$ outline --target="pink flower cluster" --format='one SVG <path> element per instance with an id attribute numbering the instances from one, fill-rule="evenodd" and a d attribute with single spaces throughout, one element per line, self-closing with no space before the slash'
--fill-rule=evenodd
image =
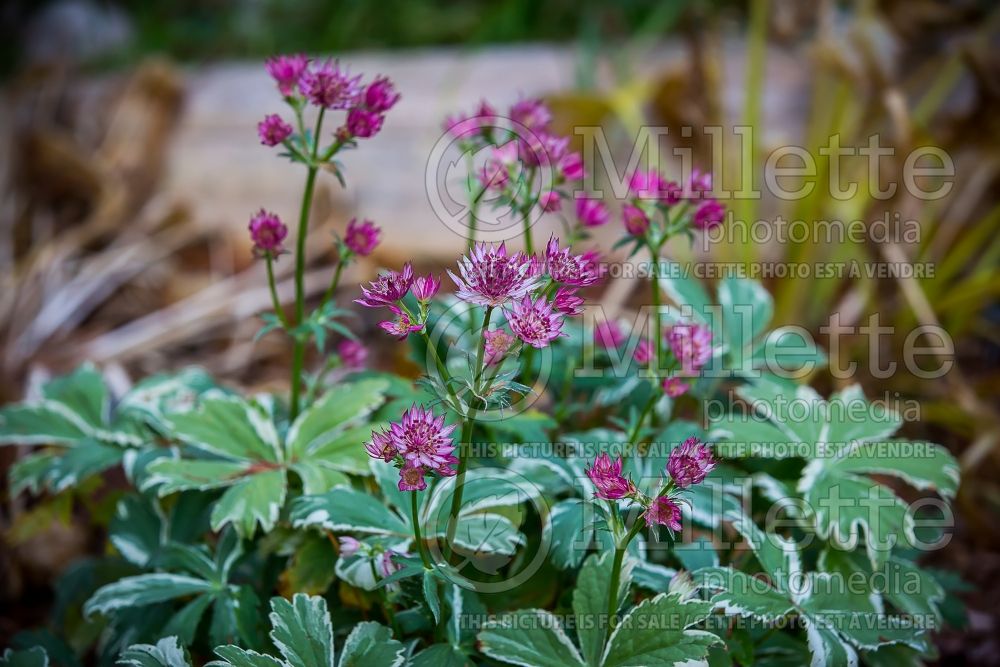
<path id="1" fill-rule="evenodd" d="M 690 437 L 679 446 L 671 451 L 666 468 L 667 472 L 677 487 L 683 489 L 701 483 L 716 465 L 710 448 L 695 437 Z"/>
<path id="2" fill-rule="evenodd" d="M 693 375 L 705 366 L 710 359 L 713 351 L 711 330 L 705 325 L 684 323 L 674 325 L 667 330 L 664 335 L 676 367 L 686 375 Z M 594 340 L 598 347 L 605 349 L 619 349 L 627 340 L 627 336 L 617 321 L 604 321 L 596 325 L 594 331 Z M 638 340 L 632 358 L 643 367 L 655 360 L 656 348 L 654 342 L 646 338 Z M 678 377 L 671 375 L 662 380 L 662 388 L 669 397 L 675 398 L 687 392 L 690 386 Z"/>
<path id="3" fill-rule="evenodd" d="M 249 231 L 254 247 L 254 254 L 259 257 L 276 257 L 284 252 L 283 242 L 288 233 L 288 229 L 276 214 L 261 210 L 252 216 L 249 223 Z"/>
<path id="4" fill-rule="evenodd" d="M 424 307 L 437 292 L 440 286 L 440 279 L 430 274 L 425 277 L 415 277 L 411 263 L 406 263 L 400 272 L 390 271 L 381 274 L 368 287 L 362 286 L 362 298 L 354 300 L 360 305 L 371 308 L 387 307 L 396 319 L 379 322 L 379 326 L 388 333 L 400 339 L 405 339 L 410 333 L 419 332 L 424 328 L 426 315 Z M 409 311 L 402 301 L 412 291 L 422 307 L 421 312 L 415 314 Z"/>
<path id="5" fill-rule="evenodd" d="M 372 433 L 372 438 L 365 446 L 370 457 L 396 464 L 400 471 L 399 489 L 403 491 L 419 491 L 427 488 L 425 477 L 429 472 L 444 477 L 454 476 L 456 472 L 452 466 L 459 461 L 453 454 L 455 447 L 452 434 L 457 425 L 444 425 L 444 415 L 437 416 L 420 406 L 414 405 L 404 413 L 399 421 L 391 423 L 387 430 Z"/>
<path id="6" fill-rule="evenodd" d="M 383 126 L 385 114 L 397 103 L 400 97 L 393 84 L 387 77 L 379 76 L 366 85 L 362 84 L 362 75 L 352 75 L 336 61 L 313 63 L 304 55 L 280 55 L 266 61 L 265 68 L 275 82 L 281 94 L 294 106 L 306 101 L 325 110 L 343 110 L 347 111 L 344 123 L 336 132 L 339 141 L 346 142 L 356 138 L 369 138 L 378 133 Z M 294 133 L 293 127 L 276 114 L 269 114 L 258 126 L 258 133 L 263 145 L 275 146 L 284 142 Z"/>
<path id="7" fill-rule="evenodd" d="M 370 220 L 365 219 L 360 225 L 355 217 L 348 222 L 344 238 L 344 244 L 352 253 L 363 256 L 367 256 L 371 254 L 379 243 L 379 237 L 381 233 L 381 229 Z"/>
<path id="8" fill-rule="evenodd" d="M 644 237 L 650 229 L 654 212 L 661 211 L 667 219 L 672 215 L 681 219 L 668 220 L 672 229 L 663 231 L 675 232 L 684 224 L 689 224 L 696 229 L 705 230 L 723 223 L 726 208 L 716 199 L 710 196 L 712 185 L 712 175 L 693 169 L 689 180 L 683 184 L 667 179 L 654 169 L 634 171 L 629 180 L 630 202 L 623 205 L 622 210 L 623 224 L 627 233 L 635 237 Z M 673 212 L 676 207 L 681 213 Z"/>

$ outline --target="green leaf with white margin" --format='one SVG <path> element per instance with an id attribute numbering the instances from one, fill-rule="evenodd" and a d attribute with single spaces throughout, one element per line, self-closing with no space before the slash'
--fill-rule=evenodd
<path id="1" fill-rule="evenodd" d="M 16 650 L 8 648 L 0 655 L 0 667 L 48 667 L 49 663 L 49 659 L 45 649 L 39 646 L 35 646 L 28 649 L 14 651 Z"/>
<path id="2" fill-rule="evenodd" d="M 218 531 L 231 522 L 241 536 L 249 538 L 253 536 L 258 523 L 264 533 L 269 532 L 275 525 L 286 498 L 286 483 L 284 470 L 273 470 L 247 476 L 229 487 L 216 504 L 211 515 L 211 526 L 214 531 Z"/>
<path id="3" fill-rule="evenodd" d="M 106 424 L 110 416 L 110 397 L 101 374 L 91 363 L 85 363 L 69 374 L 49 381 L 41 388 L 44 399 L 61 404 L 95 428 L 99 428 Z"/>
<path id="4" fill-rule="evenodd" d="M 554 566 L 562 570 L 578 567 L 583 560 L 594 540 L 596 514 L 592 506 L 580 499 L 569 499 L 558 502 L 550 511 L 548 519 L 551 523 L 551 545 L 549 557 Z"/>
<path id="5" fill-rule="evenodd" d="M 373 534 L 390 535 L 407 538 L 411 535 L 410 526 L 381 502 L 370 495 L 346 488 L 336 488 L 324 494 L 315 496 L 302 496 L 293 501 L 291 509 L 291 520 L 294 527 L 299 528 L 317 527 L 333 531 L 346 531 Z"/>
<path id="6" fill-rule="evenodd" d="M 265 461 L 277 464 L 283 460 L 283 453 L 278 442 L 278 435 L 273 423 L 261 408 L 237 396 L 225 395 L 220 392 L 210 392 L 204 396 L 198 409 L 194 411 L 170 415 L 175 436 L 194 447 L 225 459 L 240 461 Z"/>
<path id="7" fill-rule="evenodd" d="M 180 491 L 191 490 L 206 490 L 228 486 L 250 474 L 253 464 L 245 461 L 190 459 L 182 459 L 170 457 L 164 457 L 155 460 L 148 465 L 146 471 L 147 475 L 140 489 L 144 491 L 156 488 L 157 494 L 161 497 Z"/>
<path id="8" fill-rule="evenodd" d="M 608 603 L 612 574 L 613 551 L 606 551 L 601 554 L 594 554 L 588 557 L 580 571 L 572 598 L 572 605 L 582 654 L 588 665 L 599 667 L 602 655 L 606 630 Z M 617 603 L 616 613 L 627 592 L 631 579 L 632 559 L 626 559 L 615 595 Z"/>
<path id="9" fill-rule="evenodd" d="M 711 598 L 711 602 L 715 608 L 721 608 L 728 615 L 736 614 L 772 623 L 794 611 L 794 606 L 788 596 L 776 590 L 765 581 L 741 571 L 726 567 L 706 567 L 695 571 L 692 576 L 701 587 L 716 592 Z"/>
<path id="10" fill-rule="evenodd" d="M 159 640 L 155 645 L 143 644 L 132 645 L 123 651 L 116 664 L 125 667 L 190 667 L 191 661 L 186 649 L 180 644 L 176 636 L 168 636 Z"/>
<path id="11" fill-rule="evenodd" d="M 412 656 L 409 667 L 472 667 L 473 664 L 467 656 L 455 647 L 449 644 L 434 644 Z"/>
<path id="12" fill-rule="evenodd" d="M 203 579 L 168 573 L 149 573 L 124 578 L 99 588 L 84 605 L 84 614 L 89 616 L 95 613 L 105 614 L 126 608 L 144 606 L 213 590 L 213 584 Z"/>
<path id="13" fill-rule="evenodd" d="M 758 281 L 727 277 L 719 283 L 717 294 L 721 312 L 721 321 L 722 336 L 727 346 L 727 360 L 731 368 L 751 370 L 750 364 L 757 338 L 765 331 L 773 316 L 773 299 L 768 291 Z"/>
<path id="14" fill-rule="evenodd" d="M 338 667 L 400 667 L 406 660 L 404 644 L 392 638 L 392 634 L 389 629 L 375 622 L 362 622 L 355 626 L 345 641 Z"/>
<path id="15" fill-rule="evenodd" d="M 638 604 L 623 617 L 610 636 L 602 663 L 603 667 L 641 667 L 649 665 L 681 665 L 704 661 L 711 646 L 722 641 L 712 632 L 691 628 L 696 624 L 706 619 L 711 612 L 712 603 L 691 599 L 685 600 L 677 593 L 663 593 Z"/>
<path id="16" fill-rule="evenodd" d="M 463 551 L 471 551 L 476 553 L 514 555 L 518 547 L 525 543 L 525 539 L 508 517 L 499 514 L 483 513 L 475 514 L 460 514 L 454 537 L 455 545 Z M 441 536 L 445 535 L 445 531 L 436 533 Z"/>
<path id="17" fill-rule="evenodd" d="M 159 552 L 160 548 L 166 537 L 166 522 L 159 510 L 159 506 L 138 495 L 130 495 L 121 499 L 116 506 L 116 513 L 109 525 L 109 539 L 121 556 L 131 563 L 143 568 L 149 566 Z"/>
<path id="18" fill-rule="evenodd" d="M 441 603 L 438 591 L 438 585 L 441 581 L 436 575 L 433 569 L 425 570 L 423 575 L 422 586 L 423 598 L 433 617 L 436 624 L 441 623 Z"/>
<path id="19" fill-rule="evenodd" d="M 660 266 L 667 268 L 658 279 L 660 289 L 665 293 L 671 301 L 679 307 L 689 306 L 691 310 L 690 318 L 704 324 L 709 324 L 709 315 L 713 309 L 710 297 L 699 280 L 691 277 L 680 264 L 667 260 L 660 260 Z M 682 316 L 686 315 L 686 311 L 682 311 Z"/>
<path id="20" fill-rule="evenodd" d="M 269 618 L 272 625 L 271 637 L 274 643 L 290 667 L 333 667 L 334 660 L 333 630 L 325 598 L 317 596 L 309 596 L 301 593 L 293 596 L 291 601 L 278 597 L 272 598 Z"/>
<path id="21" fill-rule="evenodd" d="M 105 443 L 86 436 L 78 441 L 61 456 L 54 457 L 45 473 L 45 487 L 56 493 L 77 486 L 85 479 L 102 472 L 121 463 L 125 450 L 115 445 Z"/>
<path id="22" fill-rule="evenodd" d="M 802 618 L 806 629 L 807 641 L 812 658 L 810 667 L 856 667 L 858 663 L 857 654 L 854 648 L 840 638 L 836 631 L 820 622 L 807 616 Z"/>
<path id="23" fill-rule="evenodd" d="M 160 430 L 169 430 L 168 416 L 172 414 L 187 412 L 195 408 L 200 396 L 216 387 L 212 378 L 202 369 L 193 367 L 184 369 L 176 373 L 155 375 L 145 379 L 138 383 L 122 397 L 116 408 L 119 413 L 133 415 L 153 424 Z"/>
<path id="24" fill-rule="evenodd" d="M 491 658 L 523 667 L 585 667 L 586 665 L 578 651 L 564 631 L 558 618 L 547 611 L 536 609 L 527 609 L 507 613 L 494 620 L 487 621 L 478 635 L 481 652 Z"/>
<path id="25" fill-rule="evenodd" d="M 286 440 L 286 452 L 288 461 L 320 459 L 336 469 L 356 474 L 368 474 L 367 455 L 361 444 L 371 436 L 371 431 L 379 426 L 370 424 L 358 425 L 358 421 L 368 416 L 384 402 L 389 383 L 381 379 L 369 379 L 336 387 L 329 391 L 299 416 L 289 430 Z"/>
<path id="26" fill-rule="evenodd" d="M 213 651 L 222 659 L 207 663 L 205 667 L 285 667 L 285 663 L 271 656 L 251 650 L 246 650 L 233 645 L 217 646 Z"/>

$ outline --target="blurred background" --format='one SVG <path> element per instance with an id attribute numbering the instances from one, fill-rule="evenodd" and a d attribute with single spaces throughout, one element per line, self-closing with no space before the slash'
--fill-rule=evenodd
<path id="1" fill-rule="evenodd" d="M 482 97 L 502 107 L 522 96 L 544 96 L 564 134 L 580 126 L 602 126 L 623 166 L 639 127 L 696 128 L 684 142 L 704 167 L 712 156 L 701 127 L 753 125 L 758 141 L 749 155 L 731 152 L 720 179 L 731 186 L 750 168 L 758 183 L 764 158 L 777 146 L 798 145 L 814 152 L 838 134 L 842 145 L 862 145 L 876 132 L 902 156 L 917 146 L 939 146 L 955 160 L 954 188 L 943 200 L 923 201 L 904 193 L 879 201 L 864 192 L 841 202 L 820 186 L 802 201 L 750 200 L 730 203 L 737 219 L 878 220 L 897 213 L 921 226 L 916 242 L 720 244 L 709 251 L 681 242 L 669 254 L 702 261 L 916 263 L 935 267 L 933 278 L 837 277 L 765 281 L 776 298 L 776 323 L 804 325 L 826 347 L 820 329 L 835 312 L 845 326 L 864 324 L 874 312 L 895 329 L 874 348 L 884 359 L 900 357 L 906 336 L 919 325 L 941 325 L 955 341 L 955 365 L 944 378 L 928 381 L 903 370 L 883 379 L 862 370 L 859 378 L 869 396 L 920 401 L 923 421 L 906 426 L 905 435 L 945 443 L 964 464 L 955 540 L 929 564 L 957 570 L 968 609 L 940 639 L 943 664 L 996 664 L 1000 657 L 1000 531 L 996 529 L 1000 498 L 1000 300 L 1000 12 L 992 0 L 859 0 L 852 2 L 781 0 L 470 1 L 179 0 L 174 1 L 7 0 L 0 12 L 0 402 L 19 399 L 48 374 L 67 371 L 87 358 L 102 365 L 119 388 L 151 372 L 198 363 L 225 381 L 253 388 L 281 388 L 288 362 L 286 345 L 277 335 L 254 341 L 258 313 L 270 304 L 261 266 L 253 263 L 245 223 L 262 205 L 291 220 L 297 209 L 304 174 L 257 143 L 255 124 L 267 113 L 282 111 L 281 100 L 262 67 L 264 57 L 285 51 L 340 57 L 356 72 L 389 74 L 403 95 L 381 134 L 344 158 L 348 188 L 321 178 L 314 205 L 309 284 L 321 293 L 335 258 L 329 238 L 353 216 L 371 218 L 386 230 L 379 251 L 344 276 L 341 302 L 378 269 L 412 259 L 423 270 L 450 266 L 466 243 L 435 218 L 424 185 L 425 166 L 446 114 L 471 111 Z M 75 501 L 11 499 L 0 513 L 0 605 L 20 600 L 17 619 L 0 613 L 0 645 L 19 629 L 43 622 L 53 603 L 48 587 L 68 561 L 102 543 L 80 516 L 107 517 L 115 497 L 98 489 L 79 489 Z M 637 306 L 643 299 L 625 279 L 588 295 L 612 312 Z M 849 336 L 831 363 L 857 361 L 863 370 L 874 351 L 869 337 Z M 373 364 L 399 368 L 399 347 L 374 353 Z M 619 233 L 617 220 L 598 233 L 595 243 L 606 250 Z M 903 157 L 883 163 L 882 182 L 899 180 Z M 290 262 L 278 263 L 281 295 L 290 297 Z M 825 393 L 841 382 L 820 371 L 812 383 Z M 14 448 L 0 449 L 0 469 L 18 455 Z M 356 325 L 363 335 L 376 329 L 363 312 Z"/>

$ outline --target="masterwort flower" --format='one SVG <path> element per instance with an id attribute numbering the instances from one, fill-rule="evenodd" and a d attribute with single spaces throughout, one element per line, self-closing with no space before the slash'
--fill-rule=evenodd
<path id="1" fill-rule="evenodd" d="M 387 320 L 379 322 L 379 327 L 385 331 L 401 340 L 405 339 L 410 333 L 421 331 L 424 327 L 424 323 L 415 321 L 409 313 L 401 309 L 395 305 L 388 305 L 389 308 L 395 316 L 395 320 Z"/>
<path id="2" fill-rule="evenodd" d="M 282 119 L 278 114 L 268 114 L 257 126 L 259 137 L 263 145 L 271 147 L 278 145 L 285 141 L 293 132 L 293 127 Z"/>
<path id="3" fill-rule="evenodd" d="M 547 244 L 545 258 L 547 271 L 554 281 L 573 287 L 586 287 L 598 283 L 599 277 L 596 264 L 590 261 L 586 255 L 574 255 L 569 247 L 560 248 L 558 238 L 552 236 Z"/>
<path id="4" fill-rule="evenodd" d="M 578 197 L 576 200 L 576 215 L 580 222 L 586 227 L 595 227 L 603 225 L 608 222 L 610 216 L 610 212 L 603 202 L 597 199 L 584 197 Z"/>
<path id="5" fill-rule="evenodd" d="M 458 462 L 453 453 L 455 448 L 452 435 L 457 425 L 444 425 L 444 415 L 436 416 L 429 410 L 425 410 L 422 406 L 414 405 L 403 414 L 400 421 L 390 424 L 389 434 L 392 442 L 398 452 L 408 466 L 420 466 L 433 470 L 442 476 L 452 476 L 456 474 L 451 465 Z"/>
<path id="6" fill-rule="evenodd" d="M 677 503 L 667 496 L 661 496 L 653 499 L 647 509 L 642 515 L 646 522 L 647 526 L 651 527 L 658 524 L 665 526 L 674 531 L 679 531 L 681 528 L 681 510 Z"/>
<path id="7" fill-rule="evenodd" d="M 336 350 L 341 361 L 346 368 L 353 369 L 358 369 L 363 368 L 368 356 L 368 352 L 365 346 L 359 341 L 345 338 L 337 346 Z"/>
<path id="8" fill-rule="evenodd" d="M 576 316 L 583 313 L 584 299 L 578 296 L 576 288 L 559 287 L 554 296 L 552 303 L 553 307 L 558 311 L 568 316 Z"/>
<path id="9" fill-rule="evenodd" d="M 431 274 L 426 275 L 428 276 L 415 278 L 412 287 L 412 293 L 417 300 L 423 303 L 427 303 L 436 295 L 440 288 L 441 284 L 441 279 Z"/>
<path id="10" fill-rule="evenodd" d="M 448 273 L 458 288 L 456 295 L 459 299 L 476 305 L 497 307 L 522 298 L 531 292 L 538 284 L 538 277 L 532 274 L 532 265 L 530 259 L 520 252 L 508 256 L 504 243 L 497 246 L 479 242 L 459 263 L 460 278 L 449 269 Z"/>
<path id="11" fill-rule="evenodd" d="M 367 256 L 371 254 L 379 243 L 381 231 L 372 221 L 366 219 L 363 223 L 359 224 L 356 218 L 352 218 L 349 222 L 347 226 L 344 238 L 344 243 L 353 253 L 363 256 Z"/>
<path id="12" fill-rule="evenodd" d="M 373 432 L 370 441 L 364 445 L 370 457 L 383 460 L 388 463 L 394 461 L 399 454 L 398 450 L 392 440 L 388 431 L 385 430 L 377 432 Z"/>
<path id="13" fill-rule="evenodd" d="M 704 367 L 712 355 L 712 333 L 708 327 L 698 324 L 676 324 L 669 329 L 667 339 L 674 356 L 680 364 L 682 369 L 687 372 L 694 372 Z"/>
<path id="14" fill-rule="evenodd" d="M 376 280 L 367 287 L 361 286 L 363 298 L 355 300 L 355 303 L 371 308 L 375 308 L 394 304 L 403 298 L 409 291 L 414 280 L 413 269 L 411 263 L 406 263 L 401 272 L 390 271 L 379 275 Z"/>
<path id="15" fill-rule="evenodd" d="M 686 440 L 678 447 L 671 451 L 666 468 L 667 472 L 673 480 L 677 487 L 684 488 L 702 483 L 708 474 L 716 465 L 710 448 L 695 437 L 691 437 Z"/>
<path id="16" fill-rule="evenodd" d="M 650 225 L 650 221 L 647 215 L 638 207 L 628 203 L 623 205 L 622 212 L 624 225 L 627 232 L 631 235 L 640 237 L 645 235 Z"/>
<path id="17" fill-rule="evenodd" d="M 679 378 L 671 376 L 664 379 L 662 383 L 662 388 L 668 397 L 672 398 L 676 398 L 686 393 L 689 389 L 689 385 Z"/>
<path id="18" fill-rule="evenodd" d="M 353 106 L 361 93 L 360 79 L 362 75 L 352 76 L 346 71 L 340 68 L 339 62 L 328 61 L 303 73 L 300 80 L 300 88 L 302 92 L 314 105 L 323 107 L 327 109 L 347 109 Z"/>
<path id="19" fill-rule="evenodd" d="M 367 86 L 364 92 L 364 103 L 367 108 L 374 112 L 384 112 L 389 110 L 397 103 L 400 98 L 400 94 L 396 91 L 394 85 L 391 80 L 384 76 L 378 76 Z"/>
<path id="20" fill-rule="evenodd" d="M 303 55 L 281 55 L 266 60 L 265 67 L 267 71 L 277 83 L 279 90 L 283 96 L 288 97 L 294 95 L 300 83 L 300 79 L 307 69 L 310 60 Z"/>
<path id="21" fill-rule="evenodd" d="M 254 253 L 258 256 L 270 256 L 275 257 L 283 253 L 284 249 L 282 244 L 288 233 L 288 228 L 281 221 L 277 215 L 262 209 L 252 217 L 249 223 L 249 230 L 254 246 Z"/>
<path id="22" fill-rule="evenodd" d="M 485 352 L 484 363 L 488 366 L 496 365 L 501 362 L 517 339 L 515 336 L 502 329 L 497 329 L 483 332 Z"/>
<path id="23" fill-rule="evenodd" d="M 603 499 L 612 500 L 621 499 L 636 492 L 636 488 L 631 481 L 622 475 L 622 460 L 620 456 L 613 462 L 608 454 L 604 453 L 597 456 L 592 466 L 585 471 L 596 488 L 595 496 Z"/>
<path id="24" fill-rule="evenodd" d="M 549 345 L 551 341 L 560 336 L 564 317 L 562 313 L 553 309 L 553 304 L 547 302 L 543 296 L 533 300 L 530 296 L 525 295 L 521 301 L 515 303 L 506 310 L 507 320 L 512 330 L 524 343 L 540 349 Z"/>

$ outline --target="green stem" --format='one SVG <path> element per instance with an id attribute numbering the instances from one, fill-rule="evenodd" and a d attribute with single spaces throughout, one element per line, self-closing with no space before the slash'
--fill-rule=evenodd
<path id="1" fill-rule="evenodd" d="M 388 602 L 384 587 L 378 590 L 378 594 L 379 604 L 387 621 L 393 629 L 395 636 L 402 636 L 401 632 L 394 614 Z M 379 578 L 375 565 L 374 560 L 369 561 L 370 567 L 374 580 L 377 586 Z"/>
<path id="2" fill-rule="evenodd" d="M 425 550 L 426 546 L 423 541 L 420 529 L 420 518 L 418 509 L 417 494 L 415 491 L 411 493 L 411 513 L 415 543 L 425 568 L 431 569 L 430 562 Z"/>
<path id="3" fill-rule="evenodd" d="M 345 261 L 342 257 L 339 261 L 330 285 L 325 293 L 321 303 L 320 308 L 326 305 L 332 298 L 339 284 L 343 269 L 345 265 Z"/>
<path id="4" fill-rule="evenodd" d="M 661 367 L 663 340 L 661 317 L 661 299 L 658 276 L 659 274 L 659 252 L 650 244 L 649 249 L 652 260 L 651 272 L 652 276 L 651 285 L 654 314 L 654 329 L 653 334 L 655 351 L 654 366 L 658 374 Z"/>
<path id="5" fill-rule="evenodd" d="M 537 200 L 531 198 L 530 194 L 533 187 L 537 171 L 533 169 L 530 174 L 527 186 L 528 199 L 526 200 L 521 212 L 523 219 L 525 244 L 526 252 L 529 256 L 533 254 L 533 248 L 530 213 L 534 205 Z"/>
<path id="6" fill-rule="evenodd" d="M 659 397 L 654 385 L 652 395 L 648 401 L 639 417 L 637 422 L 629 436 L 627 442 L 637 446 L 637 440 L 641 432 L 643 424 Z"/>
<path id="7" fill-rule="evenodd" d="M 614 625 L 615 616 L 618 608 L 618 590 L 620 583 L 621 571 L 623 559 L 629 545 L 641 528 L 642 522 L 637 518 L 623 541 L 619 542 L 616 546 L 612 567 L 612 574 L 608 596 L 607 613 L 607 622 L 605 630 L 605 642 L 607 642 Z"/>
<path id="8" fill-rule="evenodd" d="M 280 321 L 285 328 L 289 328 L 289 323 L 283 310 L 277 293 L 273 267 L 273 260 L 270 254 L 266 255 L 266 265 L 268 282 L 273 306 L 274 310 Z"/>
<path id="9" fill-rule="evenodd" d="M 317 171 L 315 160 L 318 150 L 320 133 L 325 110 L 321 108 L 318 116 L 312 150 L 313 163 L 308 167 L 307 177 L 300 210 L 296 251 L 295 284 L 296 291 L 295 314 L 296 325 L 301 325 L 305 318 L 305 292 L 304 285 L 305 263 L 305 248 L 308 231 L 308 225 Z M 300 397 L 306 340 L 302 335 L 296 335 L 294 340 L 291 382 L 290 419 L 293 420 L 298 416 L 300 408 Z"/>

